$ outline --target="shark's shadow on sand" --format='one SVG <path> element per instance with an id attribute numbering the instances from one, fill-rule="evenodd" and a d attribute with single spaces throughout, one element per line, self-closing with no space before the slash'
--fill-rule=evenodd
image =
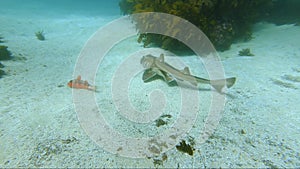
<path id="1" fill-rule="evenodd" d="M 225 95 L 230 98 L 233 99 L 235 98 L 232 94 L 223 92 L 220 92 L 211 88 L 207 88 L 194 86 L 185 82 L 181 81 L 177 81 L 176 80 L 172 81 L 166 84 L 170 87 L 180 87 L 191 90 L 207 92 L 211 91 L 216 92 L 222 95 Z M 158 75 L 156 76 L 154 76 L 146 81 L 143 82 L 146 83 L 147 83 L 158 80 L 164 81 L 164 78 Z"/>

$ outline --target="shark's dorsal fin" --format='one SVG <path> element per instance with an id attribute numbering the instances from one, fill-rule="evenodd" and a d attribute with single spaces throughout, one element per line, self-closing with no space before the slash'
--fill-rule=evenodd
<path id="1" fill-rule="evenodd" d="M 189 75 L 191 75 L 190 71 L 188 67 L 185 67 L 182 71 L 182 73 Z"/>
<path id="2" fill-rule="evenodd" d="M 161 70 L 157 69 L 154 69 L 153 67 L 152 71 L 153 71 L 158 75 L 162 77 L 167 83 L 169 83 L 175 80 L 170 74 Z"/>
<path id="3" fill-rule="evenodd" d="M 163 63 L 164 61 L 164 54 L 161 54 L 159 58 L 158 57 L 159 61 Z"/>

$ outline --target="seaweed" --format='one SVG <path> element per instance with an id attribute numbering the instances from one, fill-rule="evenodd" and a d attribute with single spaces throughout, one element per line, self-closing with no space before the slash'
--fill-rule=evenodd
<path id="1" fill-rule="evenodd" d="M 170 119 L 172 116 L 168 114 L 167 114 L 165 115 L 160 116 L 156 121 L 155 119 L 156 126 L 158 127 L 168 124 L 169 117 Z"/>
<path id="2" fill-rule="evenodd" d="M 0 45 L 0 60 L 7 60 L 12 59 L 12 54 L 8 49 L 8 47 L 4 45 Z M 0 61 L 0 78 L 4 75 L 6 75 L 5 71 L 1 69 L 5 67 L 4 66 Z M 1 35 L 0 38 L 0 43 L 4 43 L 6 41 L 2 40 L 4 39 Z"/>
<path id="3" fill-rule="evenodd" d="M 240 132 L 240 134 L 246 134 L 246 131 L 243 129 L 241 129 Z"/>
<path id="4" fill-rule="evenodd" d="M 3 77 L 1 76 L 6 75 L 5 71 L 4 71 L 0 69 L 0 77 Z"/>
<path id="5" fill-rule="evenodd" d="M 187 20 L 203 31 L 208 37 L 218 50 L 226 50 L 230 48 L 231 44 L 240 39 L 249 40 L 251 39 L 252 31 L 252 25 L 256 22 L 265 18 L 265 17 L 271 9 L 274 2 L 271 0 L 251 0 L 253 1 L 245 0 L 224 0 L 220 1 L 212 0 L 121 0 L 119 4 L 121 10 L 123 14 L 131 14 L 143 12 L 161 12 L 175 15 Z M 180 48 L 180 50 L 187 50 L 186 46 L 177 40 L 166 36 L 147 33 L 148 34 L 140 34 L 138 41 L 146 47 L 151 44 L 154 44 L 165 49 L 174 50 Z M 180 23 L 169 21 L 162 21 L 163 24 L 151 25 L 145 24 L 149 18 L 144 18 L 137 23 L 136 27 L 139 31 L 145 27 L 167 25 L 171 27 L 163 28 L 161 30 L 171 31 L 170 34 L 173 35 L 177 34 L 181 30 L 171 29 Z M 188 32 L 188 29 L 183 31 Z M 186 37 L 188 41 L 189 36 Z"/>
<path id="6" fill-rule="evenodd" d="M 251 53 L 250 48 L 245 48 L 240 51 L 239 52 L 239 56 L 253 56 L 255 55 Z"/>
<path id="7" fill-rule="evenodd" d="M 160 159 L 153 159 L 153 163 L 155 167 L 156 165 L 156 167 L 160 165 L 161 167 L 163 165 L 163 161 Z"/>
<path id="8" fill-rule="evenodd" d="M 4 39 L 1 35 L 0 38 L 0 43 L 4 43 L 6 41 L 2 40 Z"/>
<path id="9" fill-rule="evenodd" d="M 162 119 L 157 119 L 156 121 L 155 119 L 156 126 L 159 127 L 163 125 L 166 125 L 168 123 Z"/>
<path id="10" fill-rule="evenodd" d="M 12 59 L 12 54 L 8 49 L 8 47 L 4 45 L 0 45 L 0 60 L 7 60 Z"/>
<path id="11" fill-rule="evenodd" d="M 35 32 L 35 35 L 38 40 L 43 41 L 45 40 L 45 36 L 43 31 L 39 31 Z"/>
<path id="12" fill-rule="evenodd" d="M 160 158 L 159 157 L 153 158 L 153 163 L 155 167 L 156 167 L 160 166 L 158 165 L 163 166 L 163 162 L 167 160 L 168 158 L 168 157 L 164 152 Z"/>
<path id="13" fill-rule="evenodd" d="M 176 145 L 176 148 L 177 150 L 182 152 L 185 153 L 190 154 L 188 155 L 193 156 L 193 151 L 195 150 L 190 144 L 186 144 L 185 140 L 182 140 L 179 145 Z"/>

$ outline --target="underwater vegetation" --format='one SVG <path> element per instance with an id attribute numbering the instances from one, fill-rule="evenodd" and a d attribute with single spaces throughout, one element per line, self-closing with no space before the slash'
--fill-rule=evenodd
<path id="1" fill-rule="evenodd" d="M 167 114 L 165 115 L 160 116 L 156 121 L 155 119 L 156 126 L 159 127 L 165 125 L 167 125 L 169 120 L 172 116 L 172 115 Z"/>
<path id="2" fill-rule="evenodd" d="M 8 46 L 2 45 L 0 45 L 0 61 L 12 59 L 12 53 L 8 50 Z M 4 65 L 0 62 L 0 77 L 1 77 L 6 74 L 4 70 L 1 69 L 4 68 Z M 0 43 L 4 43 L 6 41 L 2 40 L 4 39 L 1 35 L 0 38 Z"/>
<path id="3" fill-rule="evenodd" d="M 245 48 L 240 51 L 239 52 L 239 56 L 253 56 L 255 55 L 251 53 L 250 48 Z"/>
<path id="4" fill-rule="evenodd" d="M 5 76 L 5 71 L 4 71 L 0 69 L 0 79 L 4 74 Z"/>
<path id="5" fill-rule="evenodd" d="M 3 45 L 0 45 L 0 60 L 7 60 L 11 59 L 12 55 L 10 51 L 9 51 L 7 46 Z M 4 39 L 1 35 L 0 38 L 0 43 L 4 43 L 6 41 L 2 40 Z"/>
<path id="6" fill-rule="evenodd" d="M 276 0 L 274 3 L 273 8 L 268 16 L 267 15 L 266 21 L 274 23 L 277 25 L 290 24 L 294 24 L 299 26 L 300 22 L 300 1 L 298 0 Z"/>
<path id="7" fill-rule="evenodd" d="M 8 60 L 12 58 L 12 54 L 11 53 L 8 49 L 8 47 L 4 45 L 0 45 L 0 60 Z"/>
<path id="8" fill-rule="evenodd" d="M 195 150 L 192 146 L 191 144 L 187 144 L 185 140 L 183 140 L 178 144 L 180 145 L 176 145 L 176 149 L 179 151 L 184 152 L 182 153 L 186 153 L 192 156 L 193 156 L 194 150 Z"/>
<path id="9" fill-rule="evenodd" d="M 0 38 L 0 43 L 4 43 L 3 37 L 1 35 Z"/>
<path id="10" fill-rule="evenodd" d="M 5 73 L 1 68 L 4 68 L 4 65 L 0 62 L 0 79 L 4 74 L 5 76 Z M 3 38 L 4 37 L 0 36 L 0 43 L 1 43 L 5 42 L 3 40 Z M 0 57 L 2 56 L 1 53 L 1 48 L 4 48 L 2 46 L 4 45 L 0 45 Z M 0 59 L 1 61 L 1 58 Z"/>
<path id="11" fill-rule="evenodd" d="M 216 49 L 221 51 L 229 49 L 232 43 L 238 40 L 250 40 L 252 32 L 251 28 L 253 24 L 266 16 L 269 10 L 271 10 L 273 2 L 272 0 L 197 0 L 121 0 L 119 4 L 121 10 L 124 15 L 145 12 L 162 12 L 178 16 L 187 20 L 202 30 L 214 45 Z M 177 40 L 167 36 L 148 33 L 139 34 L 138 42 L 143 44 L 146 47 L 152 44 L 156 45 L 165 49 L 172 50 L 178 49 L 180 50 L 188 48 Z M 142 29 L 149 18 L 139 19 L 140 22 L 136 26 L 138 30 Z M 181 30 L 172 29 L 172 26 L 170 26 L 164 31 L 174 31 L 170 34 L 176 34 Z M 176 21 L 167 21 L 162 25 L 171 25 L 175 26 L 181 23 L 176 23 Z M 150 27 L 156 25 L 149 25 L 145 25 Z"/>
<path id="12" fill-rule="evenodd" d="M 44 32 L 42 31 L 37 31 L 39 32 L 35 32 L 35 35 L 38 40 L 44 41 L 45 39 Z"/>
<path id="13" fill-rule="evenodd" d="M 164 152 L 161 157 L 159 157 L 153 158 L 153 163 L 156 168 L 158 168 L 158 166 L 163 166 L 163 162 L 167 160 L 168 158 L 168 157 Z"/>

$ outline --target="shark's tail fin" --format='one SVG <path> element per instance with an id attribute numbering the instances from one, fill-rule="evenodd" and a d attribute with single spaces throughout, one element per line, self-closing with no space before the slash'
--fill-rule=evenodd
<path id="1" fill-rule="evenodd" d="M 231 77 L 231 78 L 222 79 L 218 80 L 211 80 L 210 83 L 218 92 L 222 92 L 222 90 L 226 84 L 227 89 L 228 88 L 229 88 L 233 86 L 236 80 L 236 78 L 235 77 Z"/>

